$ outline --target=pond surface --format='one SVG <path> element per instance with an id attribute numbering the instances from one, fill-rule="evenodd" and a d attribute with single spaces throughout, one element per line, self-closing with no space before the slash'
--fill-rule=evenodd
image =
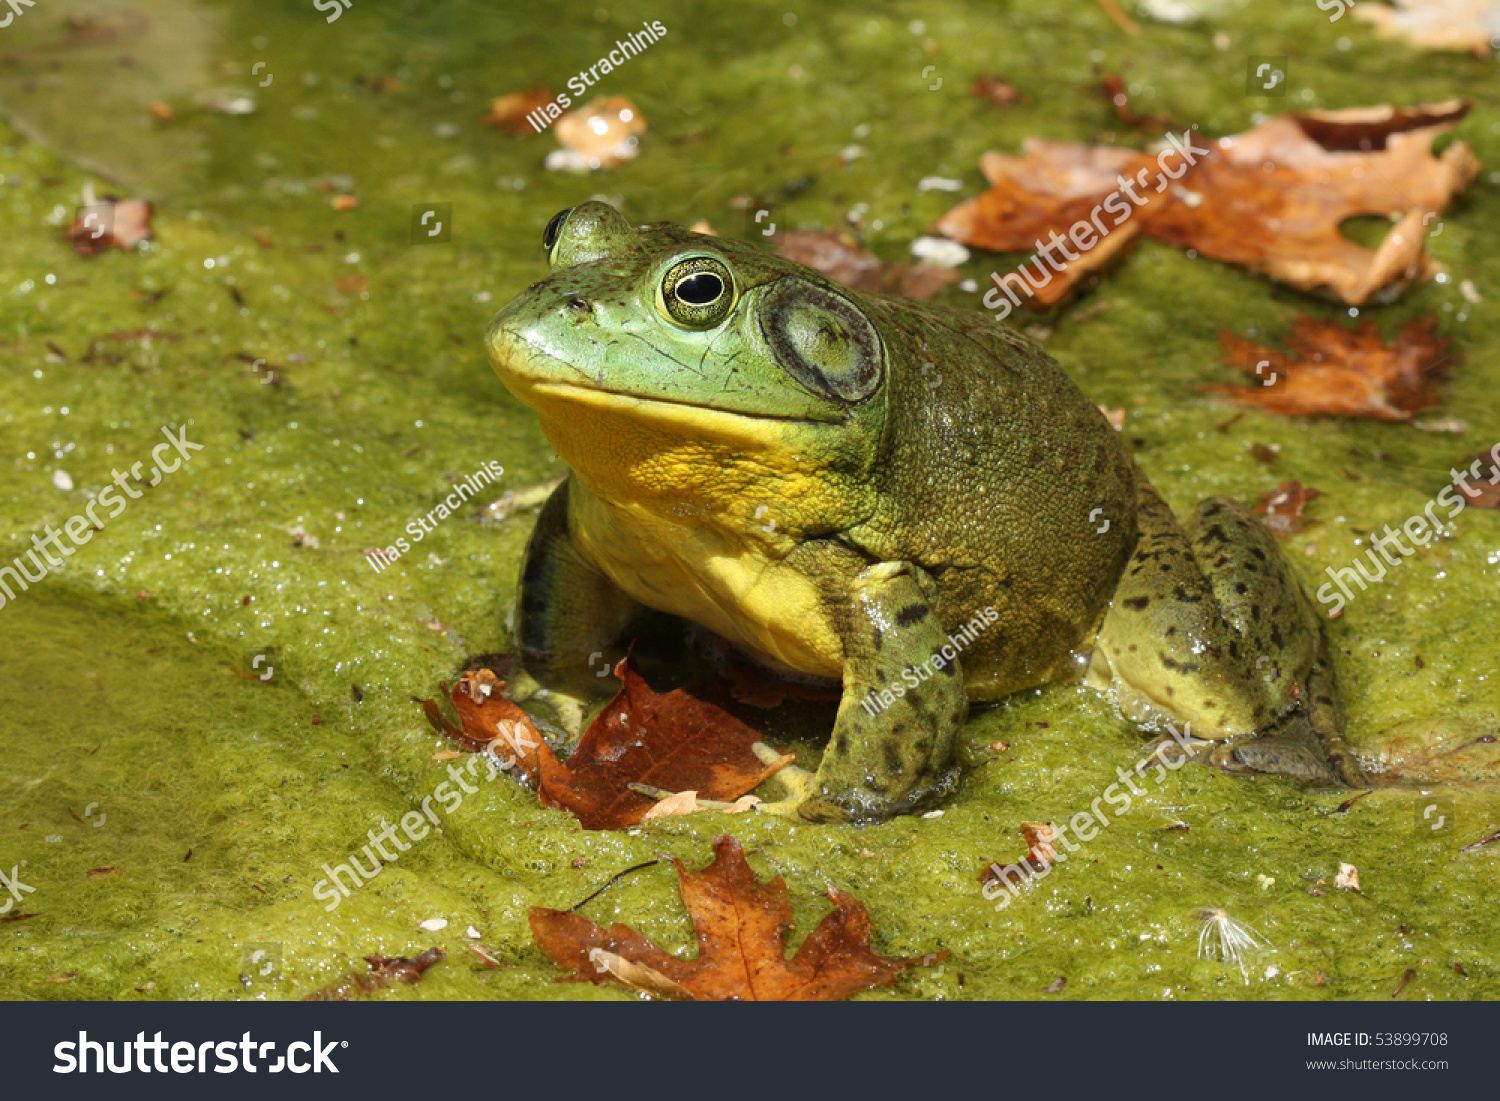
<path id="1" fill-rule="evenodd" d="M 828 882 L 867 903 L 883 955 L 952 954 L 868 998 L 1032 998 L 1063 975 L 1062 998 L 1388 998 L 1411 969 L 1403 999 L 1500 996 L 1499 844 L 1459 851 L 1500 828 L 1493 758 L 1441 789 L 1441 830 L 1417 787 L 1389 785 L 1341 811 L 1346 794 L 1184 767 L 1001 912 L 979 895 L 979 868 L 1021 856 L 1020 821 L 1068 819 L 1140 756 L 1141 735 L 1082 687 L 1027 693 L 970 721 L 967 779 L 941 815 L 857 828 L 705 814 L 620 833 L 587 832 L 508 781 L 483 784 L 432 834 L 330 910 L 316 883 L 447 779 L 441 749 L 408 697 L 433 695 L 472 655 L 500 651 L 532 512 L 487 525 L 455 516 L 379 574 L 364 559 L 488 461 L 504 466 L 501 489 L 531 486 L 562 471 L 534 419 L 495 380 L 480 341 L 492 312 L 546 270 L 538 238 L 553 212 L 597 194 L 637 221 L 708 219 L 723 235 L 754 235 L 736 196 L 770 197 L 785 224 L 830 227 L 859 207 L 868 248 L 893 261 L 955 201 L 982 189 L 977 156 L 1033 136 L 1089 142 L 1118 125 L 1095 89 L 1098 72 L 1122 73 L 1142 113 L 1159 110 L 1216 137 L 1288 108 L 1477 99 L 1459 132 L 1487 167 L 1428 243 L 1451 274 L 1370 311 L 1384 332 L 1431 314 L 1460 349 L 1439 415 L 1467 422 L 1459 436 L 1369 422 L 1242 416 L 1199 387 L 1238 380 L 1218 352 L 1220 329 L 1279 337 L 1298 313 L 1338 317 L 1345 310 L 1147 240 L 1081 302 L 1045 318 L 1049 350 L 1097 402 L 1129 411 L 1126 430 L 1151 478 L 1179 511 L 1214 493 L 1249 500 L 1293 477 L 1323 491 L 1286 549 L 1311 586 L 1365 550 L 1369 532 L 1419 513 L 1460 461 L 1500 440 L 1500 95 L 1493 59 L 1418 53 L 1306 2 L 1198 3 L 1206 17 L 1126 37 L 1094 3 L 808 3 L 494 4 L 354 1 L 329 23 L 330 1 L 36 3 L 0 36 L 0 565 L 82 510 L 115 471 L 150 462 L 167 425 L 201 446 L 43 580 L 0 609 L 0 868 L 30 887 L 0 921 L 0 998 L 297 998 L 362 966 L 360 957 L 446 947 L 449 960 L 394 998 L 622 998 L 620 991 L 567 984 L 530 940 L 528 906 L 570 907 L 621 870 L 665 852 L 701 867 L 717 832 L 739 836 L 759 873 L 786 877 L 803 931 L 825 911 Z M 1374 758 L 1406 739 L 1459 745 L 1499 734 L 1500 513 L 1468 510 L 1455 535 L 1405 561 L 1331 623 L 1353 742 Z M 631 98 L 649 122 L 637 160 L 587 178 L 542 169 L 551 134 L 515 137 L 481 124 L 490 97 L 544 83 L 557 92 L 644 20 L 660 20 L 668 35 L 598 85 Z M 597 923 L 630 923 L 671 951 L 693 943 L 671 870 L 660 864 L 629 876 L 582 910 Z M 88 190 L 153 200 L 156 239 L 146 250 L 79 258 L 58 238 Z M 1200 910 L 1224 908 L 1271 940 L 1248 974 L 1196 955 Z M 1245 96 L 1248 56 L 1290 57 L 1285 98 Z M 999 72 L 1032 100 L 1002 111 L 968 96 L 971 80 Z M 451 203 L 451 238 L 415 246 L 412 209 Z M 962 274 L 981 283 L 1011 261 L 977 252 Z M 1341 862 L 1359 867 L 1361 893 L 1333 888 Z M 924 175 L 962 180 L 961 194 L 916 189 Z M 1252 457 L 1252 443 L 1280 449 L 1271 466 Z M 236 674 L 272 667 L 271 684 Z"/>

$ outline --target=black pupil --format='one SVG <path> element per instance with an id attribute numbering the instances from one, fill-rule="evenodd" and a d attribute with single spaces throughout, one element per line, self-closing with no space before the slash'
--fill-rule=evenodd
<path id="1" fill-rule="evenodd" d="M 571 212 L 571 208 L 559 212 L 550 220 L 544 231 L 543 238 L 544 249 L 550 251 L 554 245 L 561 227 L 568 214 Z"/>
<path id="2" fill-rule="evenodd" d="M 723 292 L 724 284 L 718 276 L 704 271 L 689 276 L 678 283 L 675 292 L 678 299 L 690 305 L 704 305 L 714 302 Z"/>

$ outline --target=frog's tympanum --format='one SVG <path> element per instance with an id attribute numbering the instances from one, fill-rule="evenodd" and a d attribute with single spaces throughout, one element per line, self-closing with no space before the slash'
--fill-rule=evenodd
<path id="1" fill-rule="evenodd" d="M 1173 720 L 1217 744 L 1205 757 L 1224 770 L 1274 773 L 1317 782 L 1365 782 L 1342 740 L 1342 712 L 1321 620 L 1267 530 L 1233 499 L 1210 498 L 1180 522 L 1136 466 L 1117 432 L 1050 357 L 1023 336 L 977 312 L 855 290 L 757 247 L 664 224 L 634 228 L 610 206 L 593 200 L 556 215 L 543 235 L 552 273 L 510 301 L 488 328 L 488 354 L 505 385 L 538 415 L 545 434 L 573 472 L 542 509 L 521 570 L 517 634 L 526 669 L 575 728 L 602 661 L 643 607 L 674 615 L 711 630 L 768 671 L 841 681 L 843 698 L 817 773 L 796 770 L 777 809 L 812 820 L 866 820 L 914 810 L 949 793 L 957 781 L 955 742 L 973 701 L 988 701 L 1036 685 L 1085 677 L 1138 719 Z"/>

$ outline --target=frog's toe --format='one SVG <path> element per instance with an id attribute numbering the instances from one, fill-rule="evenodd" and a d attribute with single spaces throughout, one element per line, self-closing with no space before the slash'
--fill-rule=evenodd
<path id="1" fill-rule="evenodd" d="M 758 812 L 775 814 L 802 822 L 823 822 L 846 821 L 849 817 L 843 809 L 825 799 L 815 773 L 794 765 L 785 765 L 776 772 L 773 779 L 781 784 L 786 797 L 779 801 L 759 803 L 754 809 Z M 752 749 L 765 764 L 774 764 L 784 758 L 764 743 L 757 742 Z"/>

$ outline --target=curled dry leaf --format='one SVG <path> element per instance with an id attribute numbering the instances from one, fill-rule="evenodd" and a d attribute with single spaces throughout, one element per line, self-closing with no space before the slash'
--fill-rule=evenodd
<path id="1" fill-rule="evenodd" d="M 102 249 L 112 247 L 127 250 L 153 237 L 150 221 L 154 210 L 149 202 L 135 199 L 121 200 L 109 198 L 80 207 L 64 237 L 79 255 L 92 256 Z"/>
<path id="2" fill-rule="evenodd" d="M 536 907 L 529 914 L 536 943 L 554 960 L 574 973 L 566 981 L 617 982 L 650 995 L 705 1001 L 834 1001 L 895 980 L 909 967 L 943 960 L 946 951 L 917 959 L 887 959 L 874 954 L 870 942 L 872 930 L 868 913 L 858 900 L 830 886 L 828 893 L 835 906 L 788 960 L 785 938 L 794 925 L 787 887 L 780 877 L 762 883 L 750 868 L 738 841 L 721 835 L 714 840 L 715 861 L 695 874 L 676 861 L 680 891 L 697 933 L 698 953 L 691 961 L 667 953 L 627 925 L 616 924 L 607 930 L 576 913 Z"/>
<path id="3" fill-rule="evenodd" d="M 1494 0 L 1395 0 L 1393 5 L 1377 2 L 1353 5 L 1356 18 L 1374 25 L 1381 36 L 1405 40 L 1409 45 L 1432 50 L 1466 50 L 1484 57 L 1490 52 L 1500 25 L 1496 21 Z"/>
<path id="4" fill-rule="evenodd" d="M 923 261 L 912 264 L 904 262 L 884 263 L 846 237 L 832 230 L 793 230 L 775 235 L 774 244 L 783 256 L 813 268 L 857 290 L 901 295 L 928 300 L 946 285 L 959 281 L 960 275 L 955 269 Z"/>
<path id="5" fill-rule="evenodd" d="M 1303 530 L 1307 524 L 1301 518 L 1306 504 L 1313 499 L 1323 495 L 1319 490 L 1303 485 L 1299 480 L 1291 480 L 1273 490 L 1262 493 L 1255 511 L 1264 516 L 1266 525 L 1277 535 L 1289 535 Z"/>
<path id="6" fill-rule="evenodd" d="M 610 167 L 635 157 L 638 151 L 638 136 L 647 129 L 646 121 L 632 101 L 622 96 L 598 98 L 562 116 L 552 128 L 562 148 L 549 155 L 546 164 L 549 169 L 579 171 Z"/>
<path id="7" fill-rule="evenodd" d="M 349 1000 L 397 983 L 416 984 L 428 968 L 446 957 L 442 947 L 434 947 L 412 959 L 375 955 L 363 957 L 372 969 L 367 973 L 352 972 L 338 983 L 320 989 L 304 997 L 303 1000 L 314 1001 Z"/>
<path id="8" fill-rule="evenodd" d="M 997 863 L 986 865 L 981 871 L 979 879 L 982 886 L 1017 884 L 1041 873 L 1043 868 L 1052 865 L 1057 855 L 1052 843 L 1056 834 L 1047 823 L 1024 820 L 1019 826 L 1021 834 L 1028 847 L 1028 853 L 1019 862 L 1002 866 Z"/>
<path id="9" fill-rule="evenodd" d="M 1431 227 L 1454 196 L 1472 182 L 1481 166 L 1465 142 L 1453 141 L 1438 158 L 1430 153 L 1433 140 L 1458 124 L 1470 108 L 1466 100 L 1403 109 L 1387 106 L 1282 115 L 1243 133 L 1206 143 L 1191 132 L 1178 148 L 1192 148 L 1192 166 L 1181 151 L 1158 157 L 1108 146 L 1027 139 L 1020 157 L 987 151 L 979 161 L 991 189 L 949 211 L 937 224 L 938 231 L 963 243 L 1001 252 L 1053 251 L 1051 268 L 1037 255 L 1027 298 L 1044 308 L 1062 299 L 1083 276 L 1100 268 L 1141 234 L 1249 269 L 1301 289 L 1328 293 L 1351 305 L 1398 293 L 1412 280 L 1437 270 L 1424 249 Z M 1395 223 L 1375 250 L 1362 247 L 1342 235 L 1340 224 L 1358 215 L 1387 216 Z"/>
<path id="10" fill-rule="evenodd" d="M 1437 334 L 1435 318 L 1421 318 L 1405 323 L 1393 344 L 1384 345 L 1373 322 L 1367 319 L 1351 330 L 1334 321 L 1301 316 L 1294 321 L 1287 354 L 1242 338 L 1226 330 L 1219 333 L 1225 359 L 1258 380 L 1260 385 L 1248 387 L 1207 386 L 1202 388 L 1280 415 L 1327 415 L 1408 422 L 1413 414 L 1442 403 L 1435 384 L 1446 373 L 1452 341 Z"/>
<path id="11" fill-rule="evenodd" d="M 433 700 L 416 699 L 434 728 L 473 752 L 487 747 L 502 760 L 519 759 L 521 773 L 538 785 L 541 804 L 571 811 L 586 829 L 617 829 L 641 822 L 658 801 L 631 788 L 632 784 L 673 792 L 694 791 L 704 800 L 733 803 L 794 759 L 788 755 L 767 766 L 752 750 L 761 734 L 726 711 L 729 685 L 722 681 L 708 681 L 660 695 L 652 690 L 627 657 L 614 670 L 624 686 L 592 723 L 567 761 L 561 762 L 518 706 L 500 695 L 504 683 L 484 680 L 487 669 L 466 675 L 450 695 L 463 727 L 454 727 Z"/>
<path id="12" fill-rule="evenodd" d="M 491 99 L 488 112 L 482 121 L 486 126 L 499 127 L 513 135 L 523 135 L 539 132 L 530 122 L 527 116 L 553 102 L 555 98 L 544 85 L 538 85 L 532 89 L 511 93 Z"/>

